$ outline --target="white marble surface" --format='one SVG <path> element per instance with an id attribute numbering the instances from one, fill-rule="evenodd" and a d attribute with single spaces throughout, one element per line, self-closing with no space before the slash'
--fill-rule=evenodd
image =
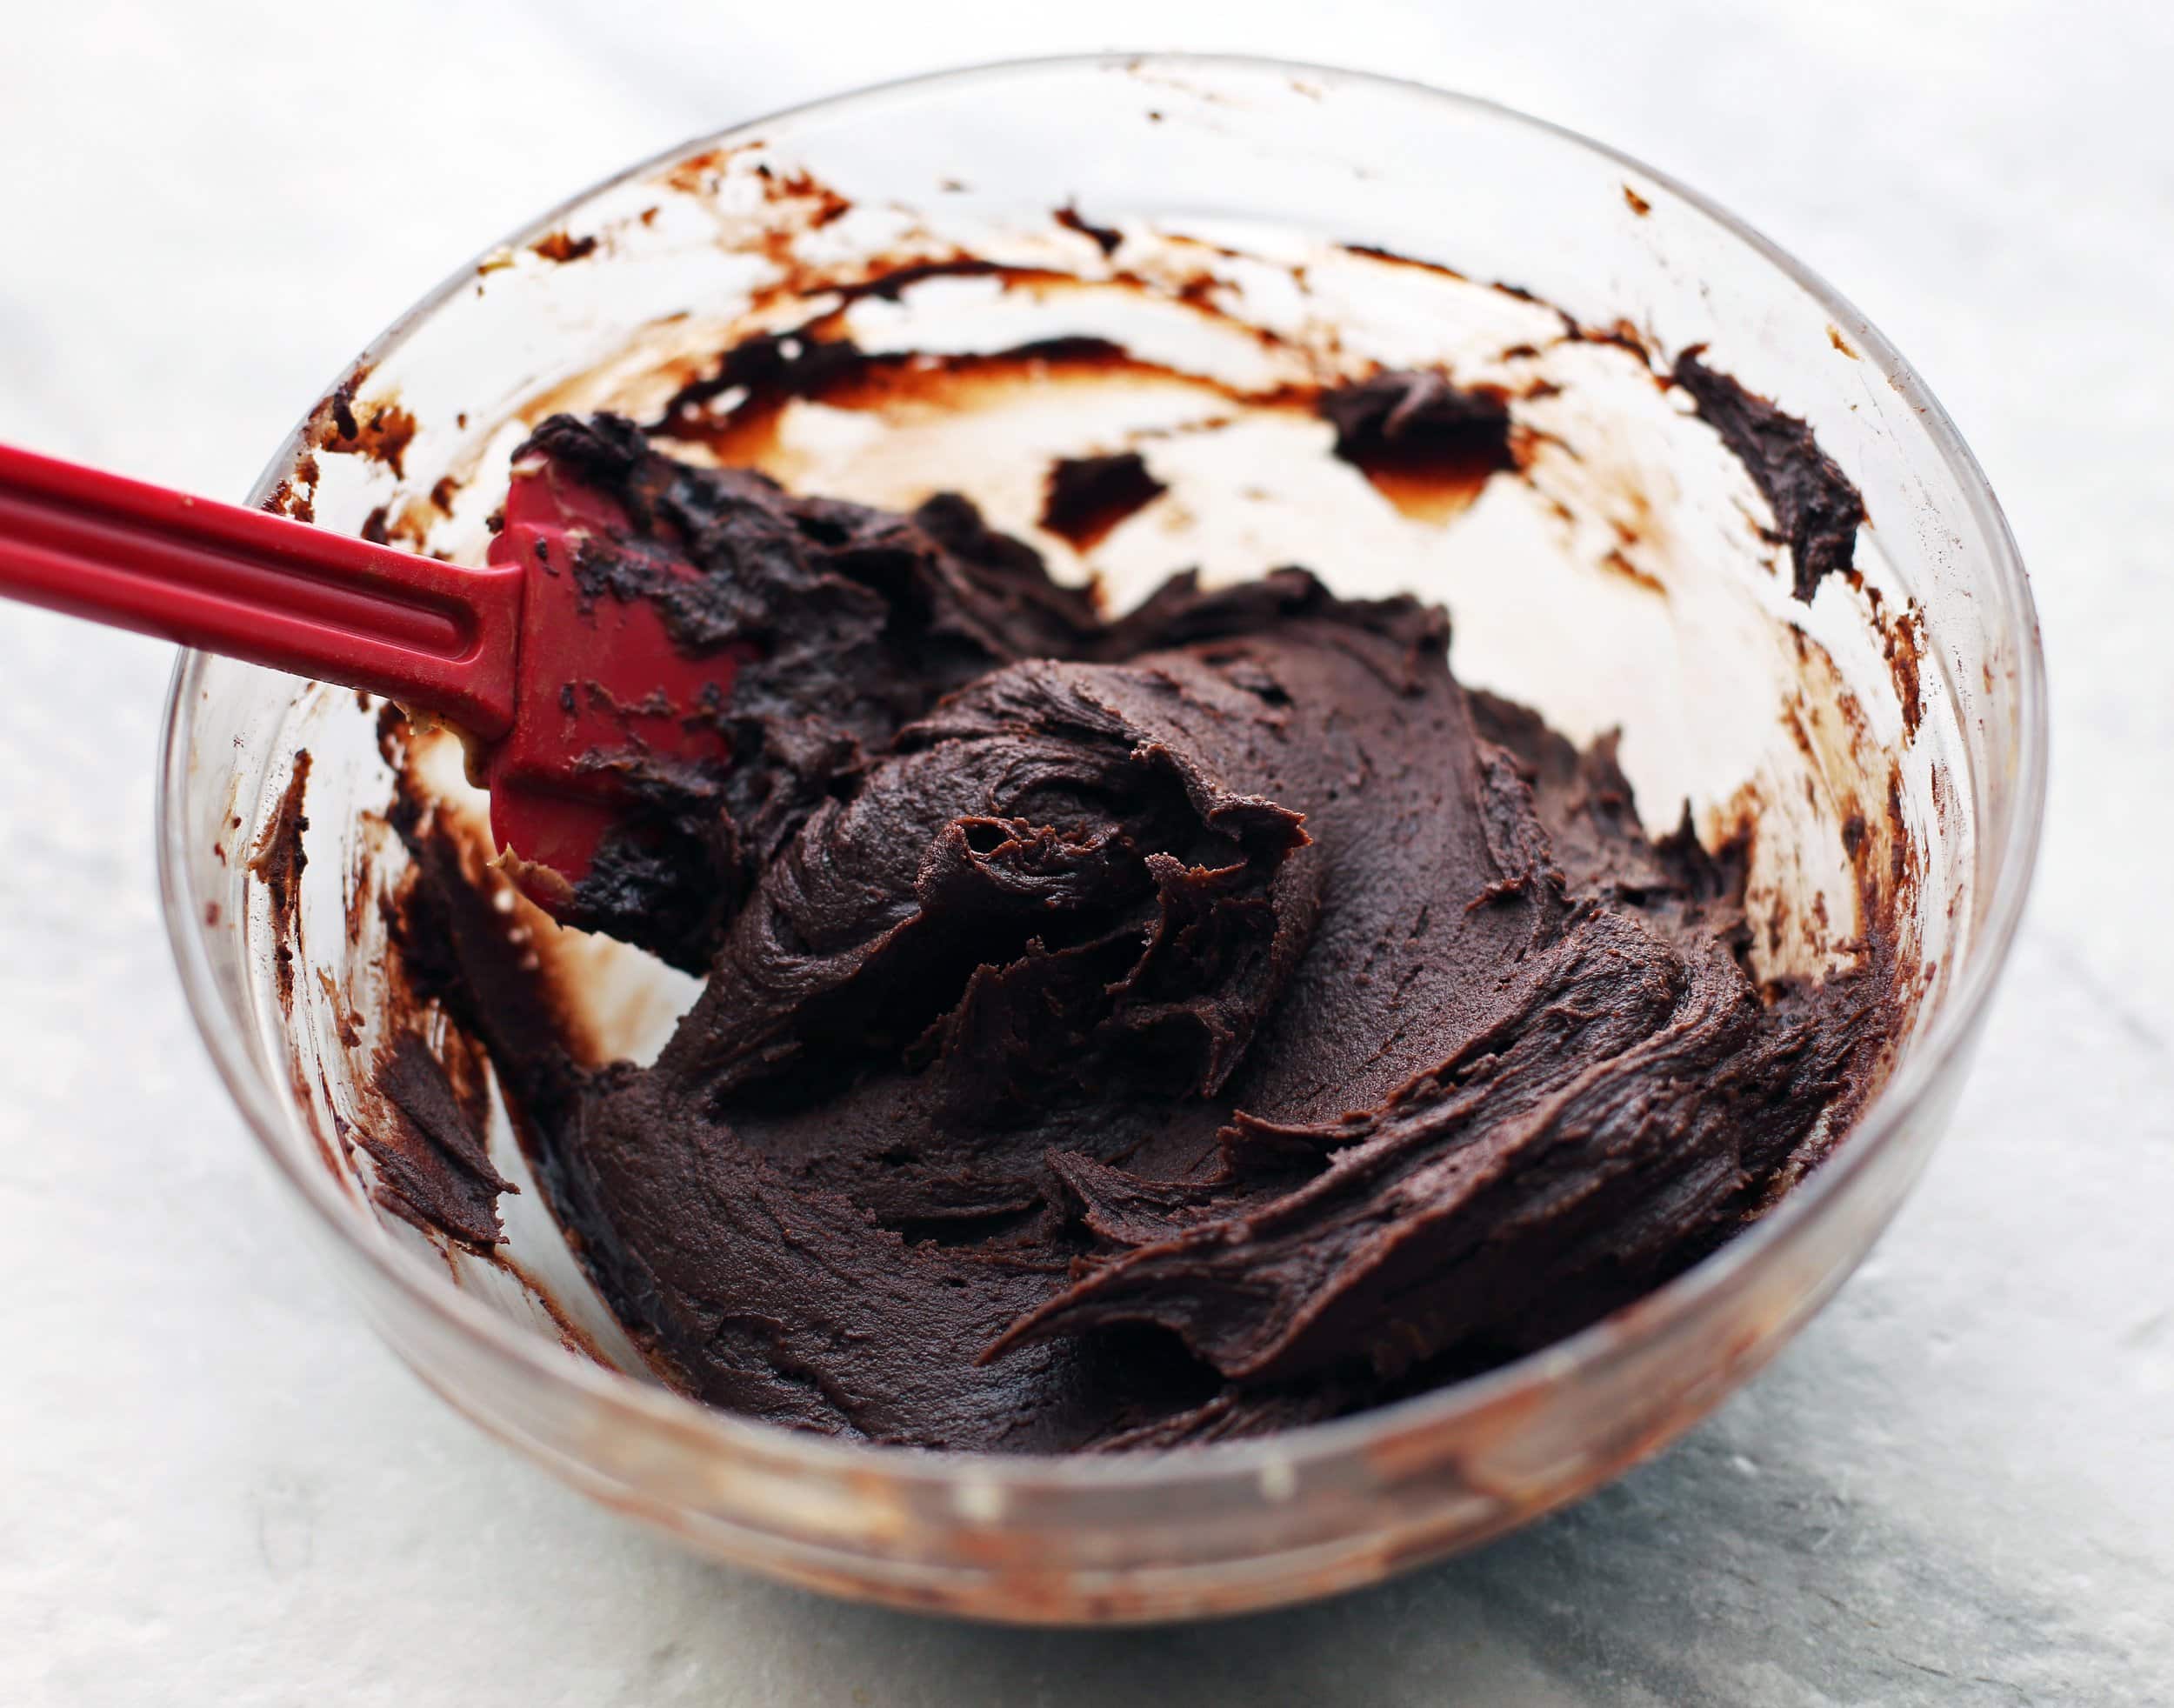
<path id="1" fill-rule="evenodd" d="M 214 1079 L 182 1009 L 154 907 L 150 764 L 167 651 L 26 612 L 0 618 L 0 1703 L 65 1705 L 1131 1703 L 2138 1705 L 2174 1702 L 2174 951 L 2164 850 L 2174 838 L 2173 628 L 2174 23 L 2152 2 L 1631 7 L 1109 0 L 1063 23 L 1024 5 L 787 8 L 808 43 L 730 5 L 377 0 L 369 7 L 9 0 L 0 36 L 0 438 L 236 496 L 292 418 L 366 336 L 483 241 L 622 161 L 794 98 L 946 61 L 1116 43 L 1232 47 L 1337 59 L 1488 93 L 1609 139 L 1717 194 L 1837 281 L 1914 357 L 1983 457 L 2035 570 L 2056 686 L 2052 820 L 2035 904 L 1953 1134 L 1876 1257 L 1771 1372 L 1688 1439 L 1590 1503 L 1480 1554 L 1335 1604 L 1232 1624 L 1110 1637 L 987 1631 L 842 1607 L 698 1565 L 590 1507 L 470 1431 L 377 1347 L 323 1273 Z"/>

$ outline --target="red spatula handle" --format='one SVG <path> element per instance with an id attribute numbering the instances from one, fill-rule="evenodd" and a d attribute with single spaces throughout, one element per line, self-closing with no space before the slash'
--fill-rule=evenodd
<path id="1" fill-rule="evenodd" d="M 513 565 L 476 568 L 449 564 L 248 509 L 210 502 L 0 444 L 0 595 L 271 667 L 378 693 L 439 714 L 486 741 L 503 736 L 513 724 L 523 570 Z"/>

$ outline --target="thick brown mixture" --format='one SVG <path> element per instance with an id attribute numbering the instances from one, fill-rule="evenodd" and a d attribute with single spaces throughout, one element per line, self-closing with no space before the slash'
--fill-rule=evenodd
<path id="1" fill-rule="evenodd" d="M 1298 569 L 1210 592 L 1183 576 L 1114 623 L 955 497 L 903 516 L 785 493 L 756 473 L 694 470 L 657 455 L 623 421 L 553 419 L 535 445 L 708 572 L 698 588 L 646 579 L 640 553 L 594 549 L 577 567 L 600 597 L 657 598 L 684 646 L 754 645 L 724 709 L 734 761 L 702 774 L 627 768 L 650 810 L 583 888 L 583 917 L 707 974 L 706 989 L 654 1066 L 577 1067 L 493 914 L 411 801 L 403 817 L 420 877 L 397 924 L 410 974 L 485 1042 L 524 1121 L 544 1182 L 607 1299 L 677 1385 L 733 1411 L 851 1437 L 955 1448 L 1064 1451 L 1250 1435 L 1367 1405 L 1537 1347 L 1621 1305 L 1724 1240 L 1760 1209 L 1792 1154 L 1865 1095 L 1893 1022 L 1883 973 L 1761 991 L 1747 971 L 1741 852 L 1644 834 L 1609 741 L 1580 753 L 1527 711 L 1457 684 L 1443 612 L 1411 601 L 1342 602 Z M 1483 429 L 1468 401 L 1408 387 L 1356 397 L 1335 422 L 1356 439 Z M 412 1120 L 444 1113 L 407 1062 Z"/>

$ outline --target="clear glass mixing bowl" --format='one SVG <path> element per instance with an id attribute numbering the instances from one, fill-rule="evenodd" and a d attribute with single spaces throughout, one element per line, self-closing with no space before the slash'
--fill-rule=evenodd
<path id="1" fill-rule="evenodd" d="M 1910 931 L 1926 971 L 1915 1017 L 1891 1077 L 1844 1143 L 1754 1229 L 1639 1304 L 1559 1344 L 1474 1380 L 1272 1440 L 1085 1461 L 944 1455 L 842 1444 L 709 1411 L 648 1380 L 582 1285 L 533 1190 L 508 1202 L 511 1267 L 450 1256 L 374 1209 L 340 1132 L 364 1094 L 330 1035 L 343 1002 L 365 1004 L 377 945 L 347 906 L 386 780 L 355 697 L 199 654 L 181 659 L 168 712 L 159 819 L 166 914 L 188 998 L 234 1098 L 378 1331 L 448 1401 L 572 1484 L 718 1558 L 843 1595 L 1013 1620 L 1110 1623 L 1240 1611 L 1353 1586 L 1489 1538 L 1590 1490 L 1685 1429 L 1762 1365 L 1831 1293 L 1887 1222 L 1946 1122 L 2027 889 L 2043 811 L 2044 684 L 2031 601 L 2011 538 L 1971 455 L 1897 352 L 1826 284 L 1693 192 L 1595 143 L 1479 101 L 1349 72 L 1240 59 L 1113 56 L 996 66 L 916 80 L 817 104 L 695 143 L 589 191 L 483 256 L 394 325 L 277 452 L 255 497 L 351 532 L 378 529 L 457 557 L 475 553 L 522 424 L 551 407 L 653 406 L 731 335 L 876 249 L 940 257 L 964 229 L 1000 245 L 1012 217 L 1070 204 L 1130 230 L 1284 231 L 1444 262 L 1470 279 L 1515 281 L 1592 327 L 1626 323 L 1660 353 L 1710 343 L 1717 364 L 1808 420 L 1866 497 L 1871 578 L 1920 617 L 1923 726 L 1902 728 L 1861 626 L 1878 611 L 1837 584 L 1806 616 L 1738 564 L 1756 530 L 1691 528 L 1696 506 L 1665 469 L 1655 490 L 1679 510 L 1669 602 L 1610 605 L 1599 580 L 1508 578 L 1465 557 L 1399 567 L 1395 577 L 1451 604 L 1459 674 L 1515 691 L 1578 735 L 1621 721 L 1627 764 L 1648 807 L 1690 794 L 1711 824 L 1743 765 L 1797 763 L 1740 696 L 1772 680 L 1785 653 L 1717 622 L 1718 588 L 1777 634 L 1799 617 L 1826 637 L 1877 751 L 1901 756 L 1911 819 L 1924 831 Z M 277 991 L 274 923 L 246 857 L 304 746 L 314 755 L 292 1011 Z M 601 961 L 598 1005 L 630 1044 L 669 1018 L 671 994 Z M 1586 644 L 1641 622 L 1674 651 Z M 1394 308 L 1352 338 L 1394 356 Z M 1809 849 L 1832 824 L 1789 831 Z"/>

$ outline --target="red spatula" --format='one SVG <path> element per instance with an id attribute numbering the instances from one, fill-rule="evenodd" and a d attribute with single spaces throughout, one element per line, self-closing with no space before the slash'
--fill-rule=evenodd
<path id="1" fill-rule="evenodd" d="M 575 573 L 584 538 L 624 532 L 627 519 L 615 500 L 569 480 L 538 457 L 517 463 L 500 531 L 482 569 L 448 564 L 253 510 L 198 498 L 0 445 L 0 595 L 260 664 L 377 693 L 450 722 L 470 739 L 470 770 L 490 791 L 492 831 L 532 899 L 560 911 L 627 806 L 613 773 L 596 756 L 631 747 L 696 762 L 724 756 L 715 711 L 730 693 L 740 655 L 733 647 L 691 657 L 670 640 L 651 602 L 590 596 Z M 654 563 L 692 579 L 698 572 L 664 556 Z"/>

